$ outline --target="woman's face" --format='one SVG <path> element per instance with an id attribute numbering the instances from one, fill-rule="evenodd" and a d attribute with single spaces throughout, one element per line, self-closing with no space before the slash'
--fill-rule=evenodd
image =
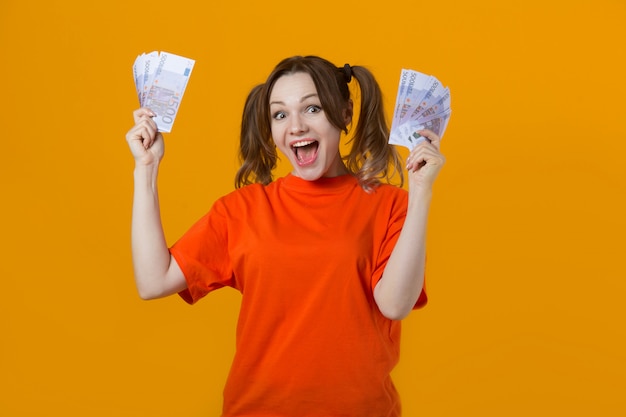
<path id="1" fill-rule="evenodd" d="M 271 132 L 274 142 L 279 149 L 289 160 L 293 168 L 292 174 L 303 179 L 311 181 L 324 177 L 332 177 L 342 175 L 348 172 L 342 161 L 339 151 L 340 131 L 328 121 L 323 109 L 313 81 L 308 73 L 299 72 L 283 76 L 275 82 L 270 97 Z M 350 114 L 347 108 L 344 117 L 347 125 L 350 120 Z"/>

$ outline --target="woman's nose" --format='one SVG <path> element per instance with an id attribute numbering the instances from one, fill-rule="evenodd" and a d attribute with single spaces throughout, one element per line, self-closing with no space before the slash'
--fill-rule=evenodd
<path id="1" fill-rule="evenodd" d="M 297 113 L 291 116 L 290 132 L 293 134 L 299 134 L 305 131 L 306 131 L 306 123 L 302 116 Z"/>

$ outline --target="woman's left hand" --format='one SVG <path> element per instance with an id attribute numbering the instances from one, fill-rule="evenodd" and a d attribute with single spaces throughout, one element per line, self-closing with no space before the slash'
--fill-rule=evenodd
<path id="1" fill-rule="evenodd" d="M 445 163 L 445 158 L 440 152 L 440 139 L 435 133 L 430 130 L 422 130 L 417 132 L 426 139 L 421 142 L 411 151 L 407 159 L 406 166 L 409 178 L 409 190 L 415 190 L 421 188 L 425 190 L 430 190 L 440 170 Z"/>

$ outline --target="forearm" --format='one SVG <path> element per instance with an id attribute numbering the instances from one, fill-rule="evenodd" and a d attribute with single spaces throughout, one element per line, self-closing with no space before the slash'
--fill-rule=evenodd
<path id="1" fill-rule="evenodd" d="M 381 312 L 390 319 L 402 319 L 410 313 L 418 299 L 424 284 L 426 233 L 427 220 L 431 197 L 431 191 L 410 194 L 406 217 L 402 230 L 386 266 L 382 277 L 375 289 L 374 294 L 375 300 Z"/>
<path id="2" fill-rule="evenodd" d="M 166 279 L 171 261 L 171 257 L 166 242 L 161 221 L 157 184 L 158 167 L 154 166 L 136 166 L 134 173 L 135 184 L 133 203 L 131 239 L 132 243 L 132 252 L 135 280 L 140 296 L 145 299 L 163 296 Z"/>

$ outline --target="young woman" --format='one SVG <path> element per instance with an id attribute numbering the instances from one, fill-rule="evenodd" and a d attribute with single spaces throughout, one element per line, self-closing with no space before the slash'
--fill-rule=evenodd
<path id="1" fill-rule="evenodd" d="M 135 125 L 126 136 L 136 163 L 132 231 L 132 249 L 136 282 L 141 298 L 150 299 L 178 293 L 184 300 L 193 304 L 209 292 L 227 285 L 243 293 L 237 332 L 236 353 L 224 392 L 223 417 L 244 416 L 400 416 L 400 400 L 389 375 L 399 358 L 400 320 L 425 303 L 424 276 L 426 227 L 433 183 L 445 161 L 439 150 L 439 138 L 428 129 L 420 132 L 426 139 L 411 152 L 406 163 L 409 191 L 386 183 L 393 174 L 403 171 L 394 148 L 387 143 L 389 132 L 385 120 L 380 89 L 372 74 L 362 66 L 337 67 L 321 57 L 291 57 L 279 63 L 265 83 L 252 89 L 243 112 L 240 151 L 242 165 L 236 177 L 237 189 L 214 203 L 209 212 L 170 248 L 166 244 L 160 219 L 156 180 L 159 164 L 164 154 L 163 139 L 152 119 L 155 113 L 145 108 L 134 111 Z M 356 78 L 361 95 L 361 105 L 348 156 L 342 157 L 339 148 L 341 136 L 353 122 L 353 107 L 348 86 Z M 279 150 L 293 166 L 291 174 L 273 181 L 272 174 Z"/>

